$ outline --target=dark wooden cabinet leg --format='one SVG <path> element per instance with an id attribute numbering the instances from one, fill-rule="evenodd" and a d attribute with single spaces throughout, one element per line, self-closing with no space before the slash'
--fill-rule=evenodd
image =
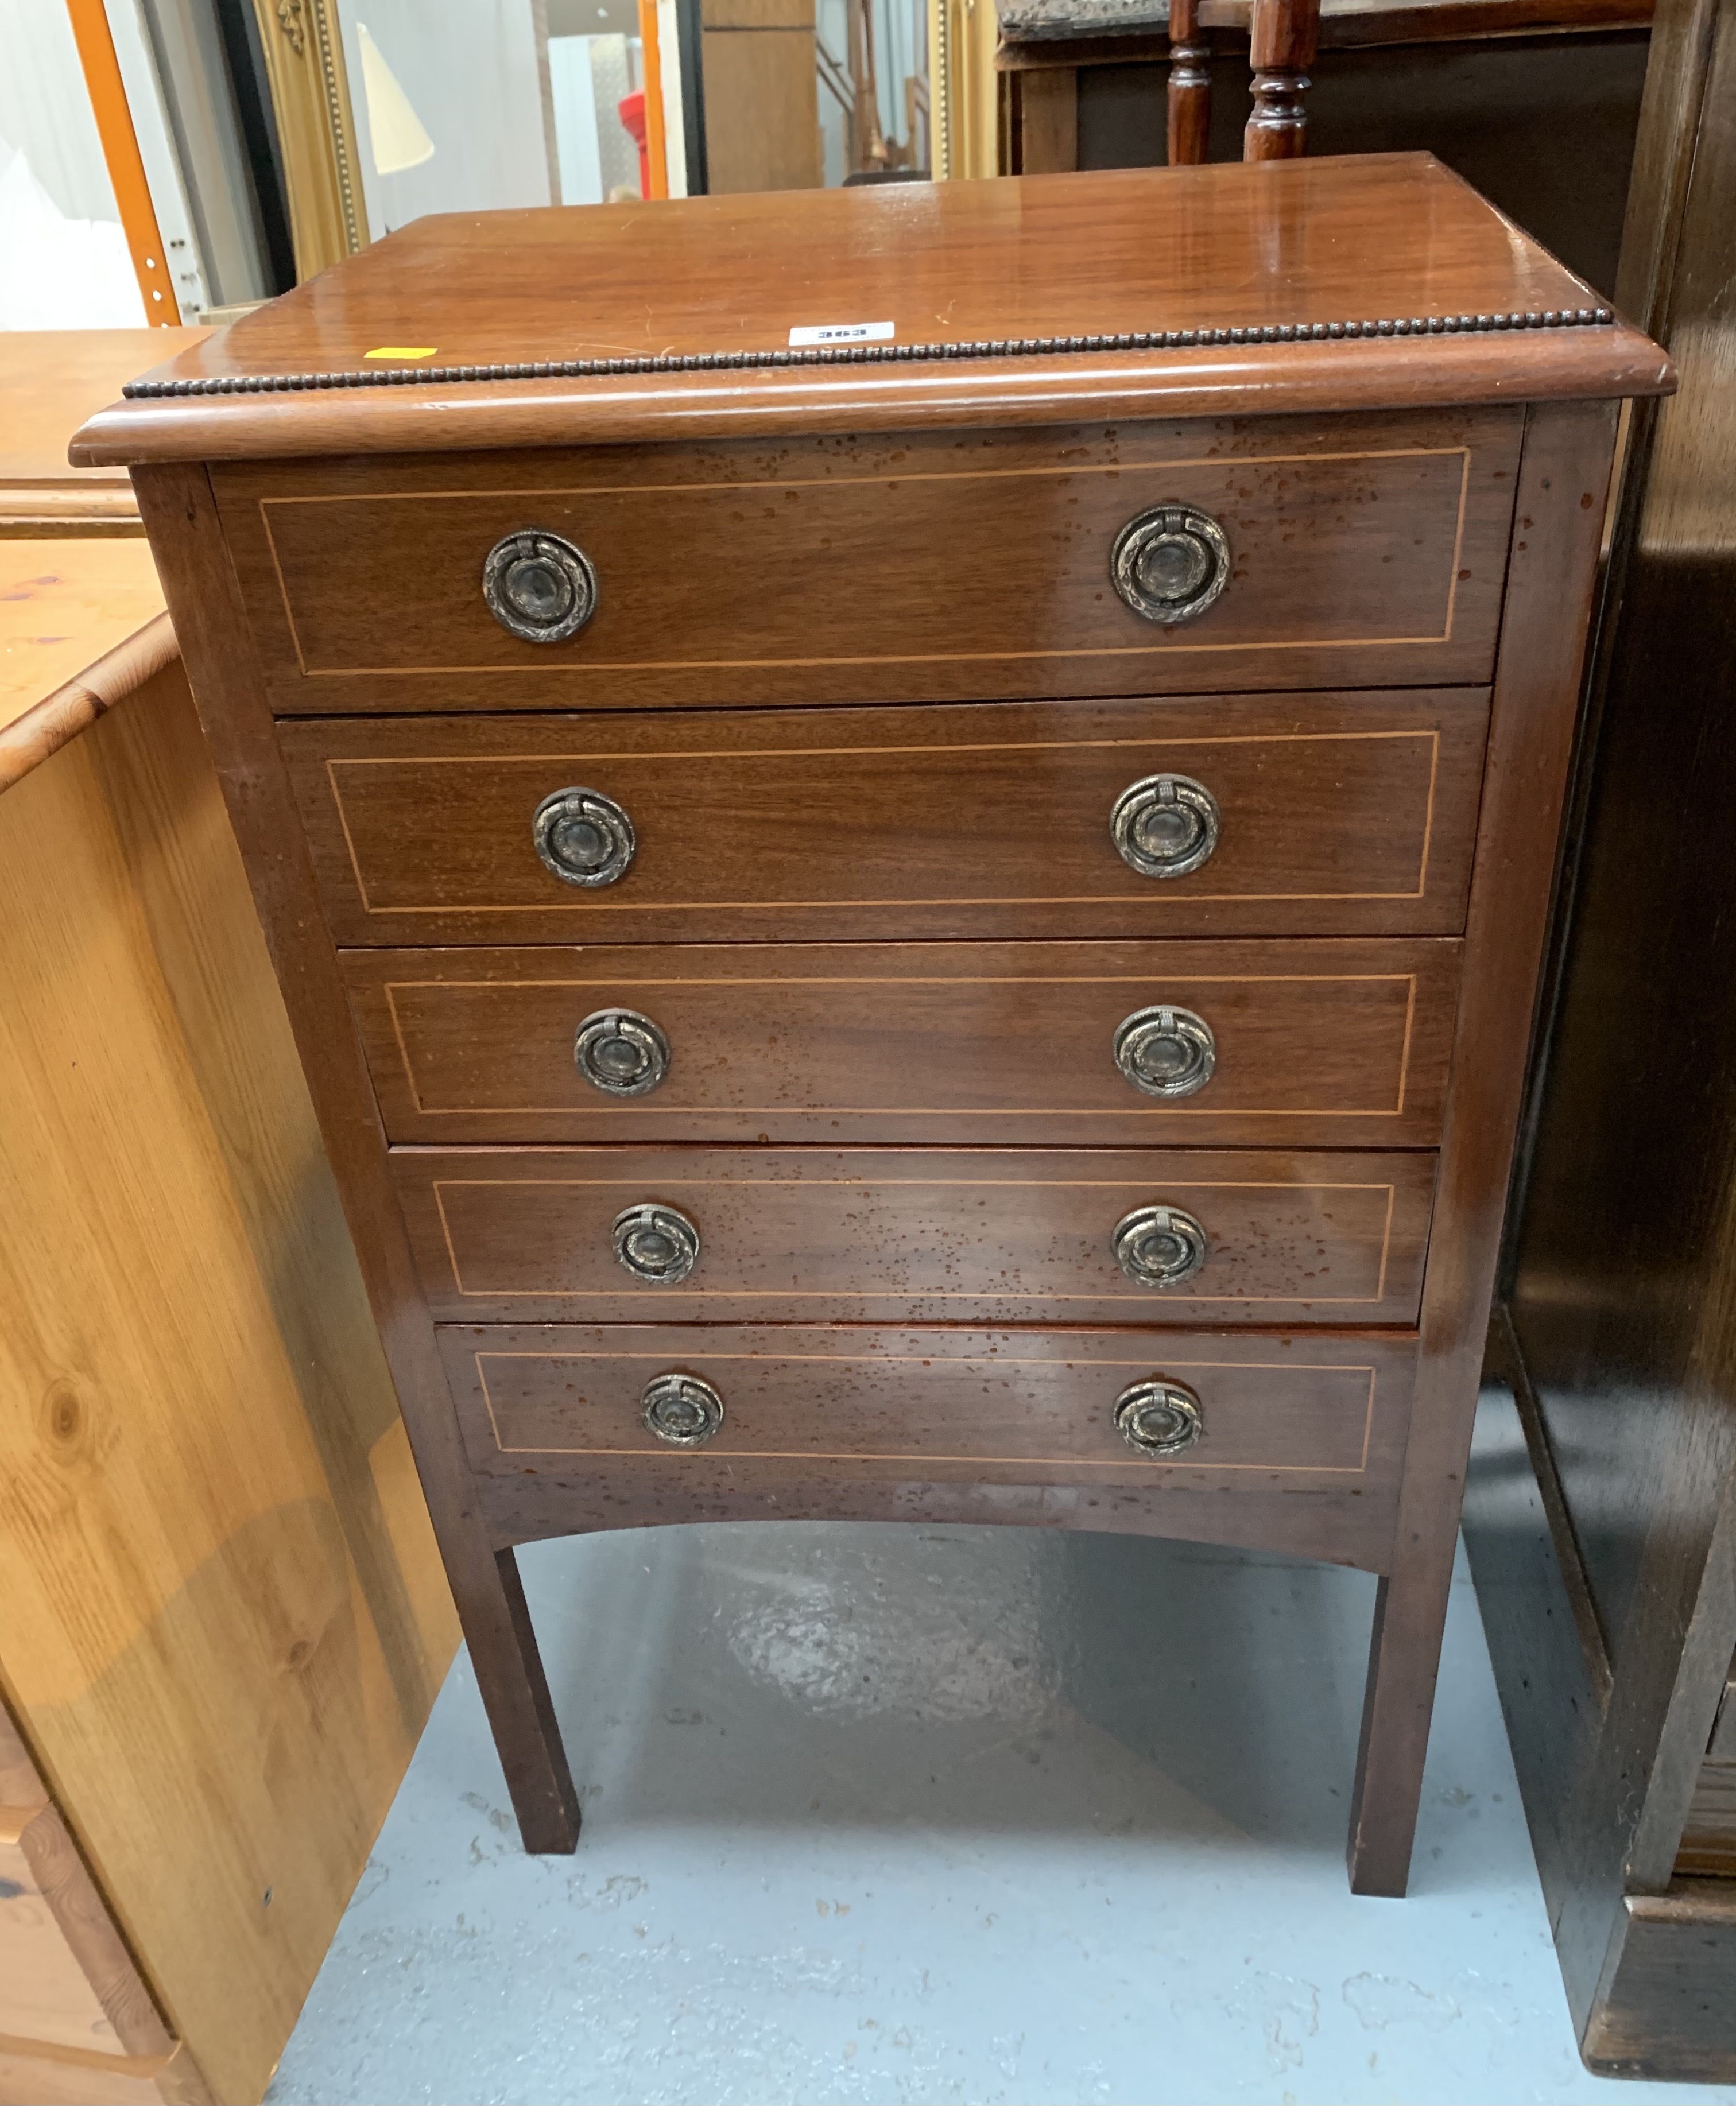
<path id="1" fill-rule="evenodd" d="M 1451 1562 L 1442 1575 L 1411 1571 L 1379 1581 L 1352 1798 L 1348 1855 L 1351 1888 L 1357 1894 L 1399 1898 L 1406 1890 L 1451 1578 Z"/>
<path id="2" fill-rule="evenodd" d="M 576 1847 L 581 1816 L 513 1551 L 489 1553 L 483 1548 L 462 1576 L 449 1567 L 466 1639 L 525 1848 L 532 1854 L 571 1854 Z"/>

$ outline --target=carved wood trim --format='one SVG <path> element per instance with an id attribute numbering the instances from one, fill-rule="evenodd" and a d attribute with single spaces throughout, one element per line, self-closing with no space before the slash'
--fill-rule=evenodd
<path id="1" fill-rule="evenodd" d="M 298 278 L 301 282 L 367 245 L 370 238 L 356 147 L 356 132 L 339 24 L 332 0 L 253 0 L 284 162 Z"/>
<path id="2" fill-rule="evenodd" d="M 1224 327 L 1034 339 L 838 346 L 810 349 L 726 352 L 420 369 L 411 367 L 129 383 L 122 392 L 126 399 L 157 399 L 415 384 L 445 384 L 704 370 L 1056 356 L 1316 340 L 1449 335 L 1613 325 L 1614 311 L 1602 306 L 1567 310 Z"/>

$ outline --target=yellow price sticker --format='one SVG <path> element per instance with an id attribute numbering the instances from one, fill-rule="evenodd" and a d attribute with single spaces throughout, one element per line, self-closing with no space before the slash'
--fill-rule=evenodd
<path id="1" fill-rule="evenodd" d="M 371 360 L 418 361 L 434 356 L 437 347 L 405 347 L 388 346 L 375 348 L 363 353 L 364 357 Z"/>

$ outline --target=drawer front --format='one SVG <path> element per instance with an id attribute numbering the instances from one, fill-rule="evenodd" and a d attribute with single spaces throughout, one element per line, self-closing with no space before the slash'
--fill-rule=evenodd
<path id="1" fill-rule="evenodd" d="M 213 477 L 276 707 L 285 714 L 912 699 L 1487 681 L 1492 670 L 1523 414 L 1503 410 L 975 433 L 931 432 L 842 443 L 836 440 L 219 467 Z M 1157 623 L 1124 604 L 1111 579 L 1111 554 L 1123 529 L 1156 507 L 1203 510 L 1223 535 L 1227 583 L 1196 619 Z M 528 530 L 561 537 L 582 551 L 594 578 L 594 612 L 558 642 L 524 641 L 494 618 L 482 589 L 485 559 L 503 539 Z"/>
<path id="2" fill-rule="evenodd" d="M 913 1330 L 816 1327 L 443 1326 L 439 1334 L 473 1468 L 486 1476 L 554 1471 L 651 1473 L 669 1487 L 751 1486 L 790 1476 L 1141 1485 L 1158 1480 L 1232 1497 L 1239 1489 L 1330 1490 L 1378 1497 L 1388 1491 L 1401 1450 L 1416 1344 L 1412 1333 L 1217 1335 L 1208 1332 Z M 1117 1428 L 1116 1409 L 1130 1389 L 1146 1382 L 1178 1385 L 1194 1400 L 1197 1438 L 1169 1455 L 1138 1451 Z M 702 1446 L 671 1447 L 646 1427 L 648 1388 L 668 1375 L 698 1378 L 721 1405 L 721 1423 Z"/>
<path id="3" fill-rule="evenodd" d="M 396 1151 L 392 1162 L 429 1306 L 442 1320 L 1066 1322 L 1410 1324 L 1417 1314 L 1436 1161 L 1430 1153 L 1303 1154 L 1257 1152 L 619 1149 Z"/>
<path id="4" fill-rule="evenodd" d="M 683 946 L 344 953 L 344 967 L 388 1134 L 394 1141 L 689 1140 L 1056 1144 L 1141 1142 L 1433 1146 L 1438 1137 L 1461 947 L 1448 939 L 1211 943 Z M 575 1061 L 576 1037 L 586 1019 L 624 1009 L 661 1034 L 670 1051 L 665 1078 L 643 1095 L 610 1097 L 583 1078 Z M 1133 1017 L 1169 1009 L 1169 1046 L 1178 1031 L 1210 1037 L 1216 1065 L 1194 1095 L 1156 1097 L 1126 1080 L 1114 1057 L 1118 1034 Z"/>
<path id="5" fill-rule="evenodd" d="M 285 725 L 282 737 L 328 916 L 340 944 L 520 941 L 1276 934 L 1455 934 L 1463 926 L 1487 728 L 1487 692 L 1290 697 L 576 718 L 351 719 Z M 545 800 L 580 788 L 610 801 L 630 826 L 631 861 L 602 884 L 566 881 L 539 857 L 532 822 Z M 1133 867 L 1112 839 L 1111 817 L 1128 792 L 1163 776 L 1180 779 L 1152 794 L 1188 800 L 1178 870 Z"/>

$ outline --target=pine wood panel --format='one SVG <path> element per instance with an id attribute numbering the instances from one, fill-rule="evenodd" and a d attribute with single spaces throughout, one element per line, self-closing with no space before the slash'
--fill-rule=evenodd
<path id="1" fill-rule="evenodd" d="M 1433 1158 L 1426 1154 L 1288 1154 L 1189 1151 L 692 1150 L 395 1151 L 393 1165 L 431 1308 L 443 1320 L 861 1320 L 926 1322 L 1410 1323 L 1416 1311 L 1433 1190 Z M 1192 1280 L 1160 1291 L 1125 1279 L 1110 1252 L 1110 1234 L 1123 1216 L 1143 1205 L 1172 1205 L 1192 1213 L 1207 1233 L 1210 1256 Z M 680 1209 L 700 1231 L 701 1259 L 685 1284 L 663 1286 L 635 1279 L 614 1257 L 610 1229 L 619 1211 L 648 1200 Z"/>
<path id="2" fill-rule="evenodd" d="M 287 714 L 695 703 L 937 699 L 1486 681 L 1492 662 L 1522 420 L 1509 410 L 1458 411 L 1300 426 L 1265 419 L 1231 437 L 1210 423 L 988 435 L 963 448 L 953 433 L 917 431 L 841 447 L 833 440 L 489 457 L 236 466 L 214 480 L 276 707 Z M 1109 578 L 1111 546 L 1124 525 L 1154 504 L 1202 506 L 1228 535 L 1232 571 L 1222 598 L 1197 621 L 1164 627 L 1124 607 Z M 501 536 L 534 526 L 582 547 L 598 574 L 597 612 L 572 639 L 551 646 L 514 638 L 490 615 L 480 586 L 484 558 Z"/>
<path id="3" fill-rule="evenodd" d="M 0 397 L 7 406 L 0 429 L 0 537 L 123 535 L 144 538 L 130 482 L 123 469 L 71 467 L 65 458 L 68 436 L 139 373 L 210 335 L 209 329 L 123 329 L 0 331 Z"/>
<path id="4" fill-rule="evenodd" d="M 82 674 L 105 653 L 123 645 L 164 612 L 162 592 L 149 546 L 140 541 L 105 541 L 91 544 L 64 540 L 0 538 L 0 731 L 10 727 L 42 701 Z"/>
<path id="5" fill-rule="evenodd" d="M 667 946 L 344 953 L 343 966 L 388 1134 L 397 1142 L 701 1140 L 910 1143 L 1271 1143 L 1281 1145 L 1432 1145 L 1439 1129 L 1460 951 L 1449 939 L 1319 943 Z M 1166 1101 L 1138 1092 L 1113 1064 L 1113 1032 L 1133 1011 L 1166 1002 L 1200 1014 L 1217 1038 L 1217 1072 L 1194 1097 Z M 661 1087 L 636 1099 L 608 1100 L 581 1077 L 572 1057 L 576 1027 L 587 1014 L 614 1005 L 648 1014 L 670 1039 L 672 1064 Z"/>
<path id="6" fill-rule="evenodd" d="M 281 737 L 333 933 L 343 944 L 738 939 L 1457 932 L 1462 927 L 1487 722 L 1487 694 L 1476 689 L 1428 692 L 804 711 L 501 719 L 343 719 L 285 724 Z M 1206 865 L 1179 879 L 1140 876 L 1115 852 L 1108 822 L 1116 797 L 1140 778 L 1168 770 L 1202 782 L 1221 808 L 1220 841 Z M 627 876 L 606 888 L 575 889 L 550 875 L 533 852 L 530 820 L 542 798 L 571 786 L 601 791 L 630 814 L 637 849 Z"/>
<path id="7" fill-rule="evenodd" d="M 258 2099 L 342 1912 L 451 1654 L 452 1614 L 384 1365 L 209 763 L 179 666 L 170 666 L 0 800 L 0 1682 L 32 1739 L 88 1862 L 173 2024 L 222 2099 Z"/>
<path id="8" fill-rule="evenodd" d="M 205 2106 L 210 2097 L 184 2046 L 160 2055 L 120 2056 L 71 2048 L 56 2049 L 33 2040 L 0 2034 L 0 2101 L 6 2106 Z"/>
<path id="9" fill-rule="evenodd" d="M 0 2034 L 111 2055 L 123 2054 L 112 2022 L 56 1917 L 25 1845 L 25 1833 L 55 1820 L 46 1792 L 32 1774 L 23 1773 L 22 1746 L 14 1740 L 14 1776 L 7 1781 L 30 1793 L 28 1802 L 0 1795 Z M 3 1711 L 0 1711 L 0 1758 L 12 1732 Z"/>

